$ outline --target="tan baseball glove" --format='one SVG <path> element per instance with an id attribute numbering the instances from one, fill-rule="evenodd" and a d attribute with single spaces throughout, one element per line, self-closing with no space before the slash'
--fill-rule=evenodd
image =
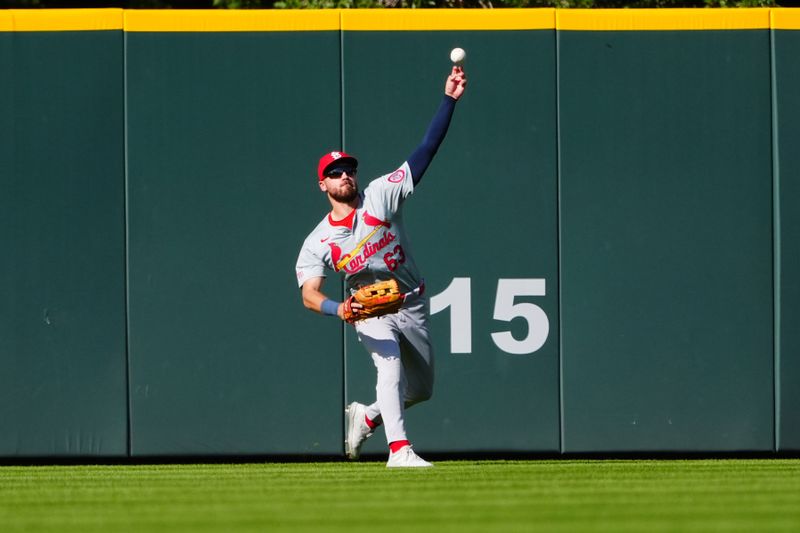
<path id="1" fill-rule="evenodd" d="M 380 281 L 360 288 L 344 302 L 343 317 L 350 324 L 373 317 L 394 313 L 400 309 L 406 296 L 401 292 L 397 280 L 391 279 L 384 281 Z M 362 308 L 353 308 L 353 302 L 361 304 Z"/>

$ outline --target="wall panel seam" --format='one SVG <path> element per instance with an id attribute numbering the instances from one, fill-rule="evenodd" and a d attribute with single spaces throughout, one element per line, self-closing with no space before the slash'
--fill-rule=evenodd
<path id="1" fill-rule="evenodd" d="M 345 97 L 345 74 L 344 33 L 342 30 L 343 23 L 341 10 L 339 10 L 339 62 L 340 84 L 340 145 L 342 150 L 346 152 Z M 342 372 L 341 381 L 341 402 L 343 407 L 340 411 L 342 418 L 340 426 L 342 429 L 342 437 L 339 441 L 343 444 L 342 453 L 344 456 L 345 425 L 344 412 L 344 408 L 347 404 L 348 385 L 347 356 L 347 336 L 346 334 L 347 324 L 342 322 L 340 343 L 341 349 Z M 346 288 L 344 279 L 342 278 L 339 284 L 343 301 Z"/>
<path id="2" fill-rule="evenodd" d="M 129 120 L 128 107 L 128 36 L 126 32 L 122 33 L 123 44 L 122 48 L 123 54 L 122 60 L 123 70 L 123 161 L 124 233 L 124 286 L 125 294 L 124 298 L 125 334 L 125 365 L 127 434 L 126 452 L 128 457 L 132 457 L 133 437 L 132 414 L 131 364 L 130 319 L 130 238 L 129 229 L 130 225 L 129 216 L 129 156 L 128 133 Z"/>
<path id="3" fill-rule="evenodd" d="M 769 33 L 770 53 L 770 93 L 771 115 L 772 181 L 773 235 L 773 380 L 773 415 L 774 441 L 773 450 L 777 452 L 780 447 L 780 413 L 781 409 L 780 396 L 781 322 L 781 231 L 780 208 L 780 177 L 779 154 L 778 106 L 777 71 L 775 49 L 775 30 L 771 29 Z M 771 13 L 771 20 L 775 17 Z"/>
<path id="4" fill-rule="evenodd" d="M 561 454 L 565 454 L 564 435 L 565 422 L 564 418 L 563 347 L 563 331 L 564 327 L 562 311 L 562 230 L 561 191 L 562 166 L 561 161 L 561 118 L 560 63 L 560 32 L 554 30 L 555 50 L 555 95 L 556 119 L 556 233 L 557 288 L 558 326 L 558 395 L 559 417 L 559 450 Z M 555 23 L 557 27 L 559 14 L 557 10 Z"/>

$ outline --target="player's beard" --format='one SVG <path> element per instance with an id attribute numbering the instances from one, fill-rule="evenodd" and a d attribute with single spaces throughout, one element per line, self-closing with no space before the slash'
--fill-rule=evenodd
<path id="1" fill-rule="evenodd" d="M 338 202 L 343 203 L 349 203 L 358 197 L 359 192 L 357 183 L 353 183 L 350 187 L 344 186 L 340 190 L 332 191 L 328 191 L 331 197 Z"/>

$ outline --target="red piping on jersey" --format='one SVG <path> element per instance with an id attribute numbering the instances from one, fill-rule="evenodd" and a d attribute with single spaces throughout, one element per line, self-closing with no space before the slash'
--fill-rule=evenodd
<path id="1" fill-rule="evenodd" d="M 352 230 L 353 226 L 354 216 L 355 218 L 356 209 L 353 209 L 346 217 L 340 220 L 336 221 L 332 218 L 332 214 L 330 212 L 328 215 L 328 220 L 330 225 L 335 226 L 343 226 L 348 228 Z"/>

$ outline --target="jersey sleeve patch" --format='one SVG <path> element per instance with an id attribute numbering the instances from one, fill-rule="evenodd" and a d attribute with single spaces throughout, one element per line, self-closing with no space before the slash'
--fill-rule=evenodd
<path id="1" fill-rule="evenodd" d="M 366 198 L 371 200 L 375 212 L 371 214 L 378 216 L 380 212 L 387 219 L 391 218 L 398 210 L 403 200 L 412 194 L 414 190 L 413 182 L 408 164 L 405 163 L 399 168 L 372 181 L 364 192 Z"/>
<path id="2" fill-rule="evenodd" d="M 391 183 L 400 183 L 404 180 L 406 173 L 404 169 L 400 168 L 387 176 L 387 181 Z"/>

